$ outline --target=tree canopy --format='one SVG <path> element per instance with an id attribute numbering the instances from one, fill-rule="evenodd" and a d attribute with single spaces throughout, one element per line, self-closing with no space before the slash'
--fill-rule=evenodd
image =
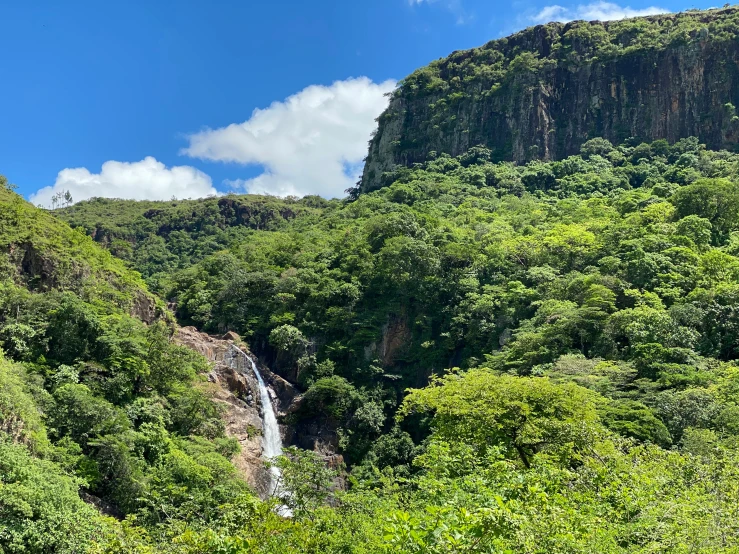
<path id="1" fill-rule="evenodd" d="M 585 144 L 580 155 L 554 162 L 493 163 L 482 147 L 455 158 L 442 155 L 386 175 L 388 187 L 345 200 L 233 198 L 171 203 L 90 201 L 51 214 L 32 208 L 7 192 L 0 236 L 6 243 L 0 285 L 0 515 L 0 547 L 9 552 L 261 552 L 265 553 L 604 552 L 735 552 L 738 541 L 739 356 L 736 306 L 739 295 L 739 253 L 734 202 L 739 181 L 739 155 L 707 150 L 696 141 L 612 144 L 597 138 Z M 285 478 L 277 498 L 259 499 L 241 480 L 230 459 L 236 448 L 208 391 L 203 358 L 173 343 L 169 301 L 179 322 L 213 332 L 237 331 L 273 370 L 293 383 L 300 396 L 281 422 L 293 429 L 318 429 L 336 438 L 331 447 L 314 453 L 292 448 L 277 462 Z M 158 316 L 149 319 L 140 299 L 152 298 L 136 269 L 163 295 Z M 102 234 L 92 220 L 117 206 L 126 214 Z M 27 264 L 12 255 L 29 237 L 43 255 Z M 44 220 L 59 228 L 60 241 L 38 230 Z M 66 226 L 60 219 L 78 222 L 99 244 Z M 291 518 L 282 517 L 280 504 L 294 510 Z"/>

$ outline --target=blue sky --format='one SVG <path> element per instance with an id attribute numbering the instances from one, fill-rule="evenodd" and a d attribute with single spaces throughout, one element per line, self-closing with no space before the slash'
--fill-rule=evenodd
<path id="1" fill-rule="evenodd" d="M 2 0 L 0 4 L 0 19 L 3 23 L 0 52 L 0 171 L 19 186 L 19 192 L 45 205 L 54 191 L 68 189 L 77 200 L 94 195 L 142 198 L 196 197 L 227 190 L 338 196 L 359 172 L 374 119 L 386 104 L 384 93 L 409 72 L 454 50 L 476 46 L 519 29 L 548 19 L 603 18 L 713 6 L 714 2 L 663 0 L 612 2 L 454 0 L 256 1 L 127 0 L 123 2 Z"/>

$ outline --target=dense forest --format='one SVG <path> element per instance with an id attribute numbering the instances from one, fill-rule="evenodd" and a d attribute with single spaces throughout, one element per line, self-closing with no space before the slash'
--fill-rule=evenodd
<path id="1" fill-rule="evenodd" d="M 625 141 L 617 145 L 599 136 L 583 142 L 577 153 L 555 161 L 502 162 L 492 147 L 478 144 L 457 155 L 430 151 L 422 162 L 389 166 L 376 190 L 351 189 L 344 200 L 228 195 L 197 200 L 135 201 L 97 198 L 52 211 L 27 204 L 3 177 L 0 184 L 0 553 L 432 554 L 451 553 L 736 553 L 739 544 L 739 153 L 709 149 L 696 137 Z M 214 336 L 241 336 L 239 344 L 294 387 L 296 396 L 279 418 L 287 438 L 283 456 L 264 462 L 280 469 L 280 485 L 268 496 L 249 488 L 235 461 L 241 445 L 231 432 L 206 358 L 175 340 L 179 326 L 192 326 Z M 405 80 L 398 94 L 422 94 L 414 89 L 438 64 Z M 671 46 L 672 33 L 652 37 L 660 49 Z M 306 435 L 321 437 L 321 448 L 306 448 Z M 591 56 L 618 55 L 606 44 Z M 647 29 L 658 18 L 629 23 Z M 337 455 L 326 464 L 325 448 Z"/>
<path id="2" fill-rule="evenodd" d="M 238 331 L 261 358 L 303 390 L 302 401 L 286 425 L 309 419 L 336 430 L 337 447 L 347 460 L 348 490 L 336 490 L 329 475 L 308 469 L 315 461 L 295 455 L 289 469 L 314 476 L 315 487 L 297 493 L 305 507 L 287 522 L 254 499 L 253 516 L 226 526 L 244 507 L 219 503 L 217 524 L 175 515 L 153 525 L 137 519 L 136 540 L 148 545 L 175 533 L 179 551 L 217 548 L 283 552 L 311 547 L 316 552 L 387 552 L 732 551 L 735 543 L 735 445 L 739 427 L 735 297 L 738 293 L 739 155 L 708 150 L 690 137 L 671 145 L 663 140 L 615 147 L 601 138 L 585 143 L 580 154 L 557 162 L 492 163 L 489 150 L 479 146 L 456 158 L 443 154 L 412 169 L 398 168 L 387 188 L 340 202 L 239 196 L 140 205 L 125 201 L 93 200 L 60 211 L 58 215 L 128 260 L 172 306 L 179 321 L 211 332 Z M 160 274 L 148 254 L 153 245 L 170 270 Z M 105 215 L 117 207 L 128 215 L 119 222 Z M 213 253 L 200 250 L 213 242 Z"/>

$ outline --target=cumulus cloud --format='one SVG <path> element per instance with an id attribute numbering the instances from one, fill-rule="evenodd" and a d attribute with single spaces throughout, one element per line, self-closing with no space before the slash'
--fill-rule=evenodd
<path id="1" fill-rule="evenodd" d="M 312 85 L 281 102 L 274 102 L 266 109 L 255 109 L 248 120 L 216 129 L 208 129 L 188 136 L 189 144 L 181 153 L 198 159 L 263 166 L 264 171 L 255 178 L 225 182 L 233 188 L 241 188 L 252 193 L 265 193 L 283 196 L 292 195 L 318 194 L 328 198 L 344 196 L 344 191 L 358 180 L 370 136 L 376 125 L 375 119 L 388 104 L 386 94 L 396 88 L 395 80 L 376 83 L 365 77 L 336 82 L 329 86 Z"/>
<path id="2" fill-rule="evenodd" d="M 176 166 L 169 168 L 151 156 L 137 162 L 106 161 L 102 166 L 100 173 L 92 173 L 86 168 L 67 168 L 59 172 L 54 185 L 42 188 L 29 198 L 32 203 L 48 207 L 52 205 L 52 196 L 60 192 L 69 191 L 76 202 L 93 197 L 103 197 L 145 200 L 157 200 L 175 198 L 194 198 L 217 194 L 210 177 L 198 169 L 188 166 Z"/>
<path id="3" fill-rule="evenodd" d="M 614 20 L 665 13 L 669 10 L 654 6 L 638 9 L 634 9 L 628 6 L 621 6 L 617 4 L 605 1 L 599 1 L 586 4 L 582 4 L 570 9 L 559 5 L 546 6 L 530 18 L 533 23 L 541 24 L 553 21 L 566 22 L 576 20 L 598 20 L 603 21 Z"/>

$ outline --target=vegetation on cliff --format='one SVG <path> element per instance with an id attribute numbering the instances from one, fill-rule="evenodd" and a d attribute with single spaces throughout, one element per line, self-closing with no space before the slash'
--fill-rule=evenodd
<path id="1" fill-rule="evenodd" d="M 705 84 L 722 98 L 721 114 L 699 125 L 714 146 L 733 145 L 735 64 L 736 8 L 600 24 L 580 22 L 542 26 L 435 63 L 407 78 L 394 97 L 371 147 L 365 183 L 342 201 L 228 195 L 196 201 L 141 202 L 95 199 L 49 213 L 22 201 L 3 178 L 0 194 L 0 552 L 15 553 L 438 553 L 571 553 L 739 552 L 739 153 L 711 149 L 669 121 L 644 128 L 646 141 L 630 138 L 615 147 L 607 138 L 640 134 L 612 126 L 662 108 L 645 100 L 646 112 L 628 106 L 630 92 L 663 77 L 663 67 L 712 66 Z M 282 421 L 333 446 L 348 463 L 342 478 L 314 452 L 290 447 L 278 461 L 283 481 L 277 498 L 259 499 L 239 478 L 231 460 L 239 444 L 225 436 L 221 414 L 211 399 L 204 358 L 171 341 L 175 319 L 208 332 L 237 331 L 257 354 L 302 393 Z M 592 107 L 593 128 L 538 137 L 550 115 L 563 71 L 575 76 Z M 509 146 L 484 140 L 496 126 L 475 128 L 470 121 L 496 121 L 498 111 L 523 124 Z M 682 122 L 681 110 L 718 105 L 687 81 L 673 113 Z M 289 504 L 293 517 L 282 517 L 278 504 Z M 727 63 L 713 68 L 719 52 Z"/>
<path id="2" fill-rule="evenodd" d="M 646 142 L 664 138 L 672 142 L 693 135 L 712 148 L 736 149 L 739 127 L 734 106 L 739 104 L 739 81 L 737 35 L 739 28 L 739 10 L 735 7 L 713 10 L 687 12 L 607 22 L 552 23 L 533 27 L 474 49 L 456 52 L 414 72 L 401 82 L 385 112 L 378 119 L 379 127 L 371 142 L 360 190 L 373 190 L 393 182 L 384 175 L 398 166 L 412 167 L 438 152 L 458 156 L 479 143 L 490 149 L 494 160 L 525 162 L 534 159 L 560 159 L 576 153 L 586 140 L 603 137 L 617 144 L 633 137 Z"/>
<path id="3" fill-rule="evenodd" d="M 277 230 L 286 222 L 295 218 L 306 217 L 328 204 L 320 196 L 283 200 L 265 196 L 231 196 L 198 200 L 174 200 L 167 202 L 132 201 L 97 198 L 55 212 L 73 227 L 79 229 L 102 244 L 118 258 L 132 263 L 144 278 L 151 289 L 160 292 L 160 281 L 172 272 L 189 266 L 237 241 L 248 236 L 251 230 Z"/>

